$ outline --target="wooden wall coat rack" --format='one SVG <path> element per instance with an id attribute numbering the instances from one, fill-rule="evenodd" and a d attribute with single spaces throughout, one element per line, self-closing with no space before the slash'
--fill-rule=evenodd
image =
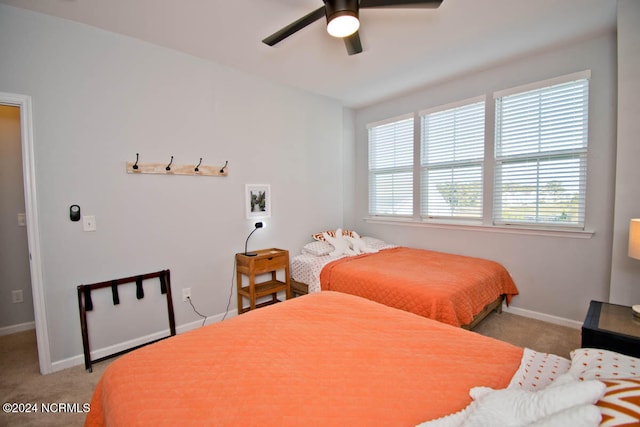
<path id="1" fill-rule="evenodd" d="M 228 172 L 228 161 L 222 166 L 212 166 L 202 165 L 202 157 L 197 164 L 189 165 L 173 165 L 173 155 L 168 163 L 139 163 L 139 153 L 136 153 L 136 162 L 126 162 L 127 173 L 138 174 L 152 174 L 175 175 L 210 176 L 227 176 Z"/>

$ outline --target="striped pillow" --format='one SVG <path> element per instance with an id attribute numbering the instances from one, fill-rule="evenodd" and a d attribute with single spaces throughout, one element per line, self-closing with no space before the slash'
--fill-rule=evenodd
<path id="1" fill-rule="evenodd" d="M 323 235 L 323 233 L 327 233 L 330 237 L 335 237 L 335 234 L 336 230 L 328 230 L 326 231 L 321 232 L 313 234 L 312 233 L 312 238 L 319 241 L 326 241 L 326 240 Z M 343 236 L 348 236 L 353 237 L 353 232 L 350 230 L 343 230 L 342 233 Z"/>
<path id="2" fill-rule="evenodd" d="M 607 386 L 605 394 L 597 403 L 602 415 L 601 427 L 624 426 L 640 426 L 640 378 L 631 378 L 629 379 L 608 379 L 600 380 Z"/>

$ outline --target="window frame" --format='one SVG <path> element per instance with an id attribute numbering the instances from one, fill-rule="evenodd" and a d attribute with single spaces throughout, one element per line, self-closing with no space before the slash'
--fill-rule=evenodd
<path id="1" fill-rule="evenodd" d="M 366 126 L 367 130 L 368 148 L 368 176 L 367 180 L 368 184 L 368 215 L 376 217 L 411 218 L 414 216 L 415 184 L 414 178 L 415 168 L 415 115 L 412 113 L 397 116 L 387 119 L 371 123 Z M 407 165 L 399 166 L 393 166 L 382 168 L 372 168 L 371 163 L 372 150 L 371 129 L 408 120 L 411 120 L 411 161 Z M 406 214 L 382 212 L 380 210 L 374 211 L 373 206 L 376 202 L 372 200 L 372 195 L 376 194 L 372 187 L 372 179 L 376 176 L 399 174 L 406 173 L 410 174 L 411 208 L 411 213 Z M 391 207 L 394 211 L 400 209 L 392 202 Z"/>
<path id="2" fill-rule="evenodd" d="M 539 227 L 552 229 L 561 228 L 584 230 L 586 222 L 586 210 L 587 162 L 589 143 L 589 110 L 590 70 L 574 73 L 495 92 L 493 96 L 494 100 L 494 124 L 495 128 L 494 139 L 494 183 L 492 191 L 492 213 L 491 220 L 493 225 L 510 226 Z M 498 104 L 505 97 L 527 94 L 529 92 L 547 89 L 551 92 L 557 86 L 582 81 L 586 79 L 586 97 L 584 109 L 584 144 L 579 148 L 561 149 L 505 155 L 499 152 L 499 140 L 502 135 L 498 128 L 500 124 L 500 118 Z M 536 162 L 536 179 L 540 179 L 540 165 L 546 162 L 573 159 L 578 161 L 578 210 L 578 219 L 575 223 L 567 222 L 555 222 L 551 220 L 544 221 L 540 212 L 543 203 L 539 201 L 543 189 L 536 183 L 535 221 L 509 219 L 497 214 L 502 210 L 502 202 L 500 198 L 505 192 L 501 186 L 503 175 L 499 175 L 503 165 L 530 162 Z M 566 174 L 569 169 L 562 169 Z"/>
<path id="3" fill-rule="evenodd" d="M 384 120 L 380 120 L 366 125 L 367 129 L 371 126 L 403 118 L 414 117 L 414 158 L 413 215 L 377 215 L 369 213 L 363 220 L 368 223 L 389 224 L 456 230 L 467 230 L 474 231 L 576 238 L 592 238 L 594 231 L 588 229 L 588 196 L 586 188 L 584 194 L 584 222 L 582 227 L 542 224 L 498 224 L 493 222 L 493 200 L 495 188 L 495 137 L 496 115 L 495 102 L 486 102 L 493 97 L 494 101 L 497 96 L 540 88 L 585 77 L 589 80 L 588 94 L 591 92 L 591 70 L 587 70 L 491 92 L 457 101 L 423 109 Z M 447 217 L 421 217 L 421 155 L 421 123 L 420 114 L 428 111 L 443 110 L 476 99 L 485 99 L 485 152 L 483 172 L 483 211 L 482 218 L 464 219 L 454 219 Z M 586 155 L 588 158 L 590 133 L 589 122 L 586 126 L 587 149 Z M 587 105 L 587 114 L 591 114 L 592 102 L 588 98 Z M 589 176 L 587 170 L 584 182 L 588 186 Z M 369 186 L 367 196 L 371 190 Z M 367 200 L 367 206 L 371 201 Z"/>
<path id="4" fill-rule="evenodd" d="M 419 202 L 417 214 L 420 218 L 427 220 L 462 221 L 482 221 L 484 214 L 484 180 L 486 155 L 485 157 L 486 133 L 486 94 L 418 111 L 419 138 L 418 181 Z M 425 125 L 424 121 L 426 117 L 434 114 L 450 112 L 455 114 L 465 107 L 471 107 L 481 103 L 482 126 L 481 124 L 482 140 L 480 150 L 482 154 L 479 158 L 464 160 L 452 160 L 430 163 L 425 161 L 425 148 L 428 143 L 424 134 Z M 452 173 L 472 167 L 480 167 L 479 179 L 480 187 L 480 204 L 477 215 L 462 215 L 453 213 L 449 215 L 434 215 L 424 211 L 426 205 L 424 198 L 429 192 L 429 187 L 428 171 L 433 170 L 443 170 L 450 169 Z M 455 127 L 450 130 L 455 134 L 459 129 Z"/>

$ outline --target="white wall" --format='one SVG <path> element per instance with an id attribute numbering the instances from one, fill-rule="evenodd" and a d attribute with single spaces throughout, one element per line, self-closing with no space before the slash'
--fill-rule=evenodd
<path id="1" fill-rule="evenodd" d="M 638 165 L 640 158 L 640 45 L 640 3 L 636 0 L 618 0 L 618 96 L 617 161 L 614 234 L 612 257 L 611 292 L 610 297 L 611 302 L 626 305 L 640 304 L 640 261 L 628 257 L 628 236 L 630 219 L 640 217 L 640 193 L 637 188 L 640 181 L 640 169 Z"/>
<path id="2" fill-rule="evenodd" d="M 592 39 L 530 55 L 485 70 L 481 70 L 456 79 L 356 111 L 356 126 L 355 187 L 351 196 L 355 201 L 354 215 L 344 224 L 359 231 L 402 245 L 489 258 L 503 263 L 511 273 L 521 293 L 513 301 L 513 307 L 582 322 L 591 299 L 604 300 L 608 299 L 611 256 L 615 162 L 616 45 L 614 34 L 605 34 Z M 375 121 L 485 94 L 489 103 L 495 91 L 588 69 L 592 71 L 590 88 L 589 157 L 586 228 L 595 232 L 590 239 L 500 233 L 488 231 L 472 231 L 453 228 L 378 224 L 362 221 L 367 215 L 367 139 L 366 124 Z"/>
<path id="3" fill-rule="evenodd" d="M 18 225 L 17 214 L 25 212 L 25 202 L 23 188 L 20 124 L 20 112 L 19 107 L 0 105 L 0 237 L 0 303 L 0 332 L 5 333 L 16 332 L 16 328 L 21 329 L 34 320 L 33 305 L 29 267 L 29 251 L 27 241 L 26 227 Z M 12 294 L 13 290 L 23 290 L 23 303 L 12 303 Z"/>
<path id="4" fill-rule="evenodd" d="M 271 183 L 273 216 L 251 238 L 249 248 L 280 247 L 297 254 L 311 233 L 330 223 L 341 224 L 343 208 L 342 153 L 343 111 L 339 102 L 273 83 L 198 58 L 72 22 L 0 5 L 0 91 L 32 96 L 36 174 L 45 296 L 52 362 L 59 364 L 82 353 L 76 293 L 76 285 L 171 268 L 177 325 L 188 324 L 200 319 L 187 303 L 181 302 L 180 289 L 190 286 L 194 303 L 200 312 L 210 316 L 224 313 L 229 299 L 235 252 L 240 252 L 255 221 L 245 219 L 244 186 L 248 183 Z M 120 323 L 106 321 L 93 327 L 95 349 L 145 334 L 164 321 L 163 309 L 134 311 L 129 307 L 111 307 L 110 296 L 97 300 L 117 311 Z M 201 156 L 205 165 L 220 165 L 229 160 L 228 178 L 125 174 L 125 162 L 134 160 L 137 151 L 141 162 L 166 162 L 173 155 L 175 164 L 194 164 Z M 83 232 L 81 224 L 69 221 L 68 211 L 71 204 L 79 204 L 84 215 L 96 215 L 97 232 Z M 163 302 L 149 288 L 144 302 Z M 231 299 L 231 310 L 235 310 L 235 297 Z"/>

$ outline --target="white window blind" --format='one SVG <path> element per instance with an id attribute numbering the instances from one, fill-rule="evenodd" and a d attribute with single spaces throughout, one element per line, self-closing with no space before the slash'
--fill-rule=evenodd
<path id="1" fill-rule="evenodd" d="M 484 141 L 485 115 L 485 101 L 481 100 L 445 110 L 421 113 L 421 216 L 433 218 L 441 217 L 450 218 L 482 218 Z"/>
<path id="2" fill-rule="evenodd" d="M 368 130 L 369 148 L 369 215 L 409 216 L 413 215 L 413 147 L 414 121 L 412 116 L 400 118 L 386 123 L 370 125 Z"/>
<path id="3" fill-rule="evenodd" d="M 585 212 L 586 170 L 588 135 L 588 100 L 589 82 L 588 78 L 575 79 L 524 92 L 496 97 L 496 128 L 494 198 L 494 224 L 554 225 L 576 227 L 584 227 Z"/>

